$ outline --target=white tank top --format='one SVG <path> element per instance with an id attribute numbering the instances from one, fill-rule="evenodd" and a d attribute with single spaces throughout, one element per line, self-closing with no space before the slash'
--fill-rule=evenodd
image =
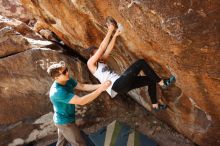
<path id="1" fill-rule="evenodd" d="M 111 70 L 109 68 L 106 64 L 98 62 L 98 64 L 97 69 L 93 75 L 102 83 L 106 81 L 106 80 L 110 80 L 112 84 L 108 87 L 106 91 L 107 91 L 107 92 L 112 98 L 116 96 L 117 94 L 113 89 L 112 91 L 112 87 L 114 83 L 120 76 L 118 74 Z"/>

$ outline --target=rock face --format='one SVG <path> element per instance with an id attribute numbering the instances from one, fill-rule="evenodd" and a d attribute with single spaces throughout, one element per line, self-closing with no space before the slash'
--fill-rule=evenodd
<path id="1" fill-rule="evenodd" d="M 85 64 L 80 61 L 79 59 L 67 56 L 62 53 L 62 48 L 50 42 L 45 40 L 38 34 L 37 34 L 25 24 L 17 20 L 0 17 L 0 79 L 1 77 L 0 86 L 0 135 L 0 145 L 7 145 L 11 142 L 11 145 L 21 145 L 57 132 L 52 121 L 52 113 L 46 114 L 52 111 L 52 105 L 50 102 L 48 95 L 49 89 L 53 81 L 47 74 L 46 71 L 47 67 L 53 63 L 63 61 L 69 64 L 71 75 L 81 82 L 90 82 L 88 75 L 88 70 Z M 85 72 L 84 77 L 79 74 L 81 71 Z M 55 47 L 57 51 L 49 49 Z M 47 119 L 42 121 L 41 116 Z"/>
<path id="2" fill-rule="evenodd" d="M 10 18 L 15 18 L 24 22 L 28 22 L 27 23 L 32 19 L 34 18 L 32 14 L 26 11 L 22 5 L 21 4 L 20 0 L 0 0 L 0 15 Z"/>
<path id="3" fill-rule="evenodd" d="M 194 0 L 188 1 L 179 0 L 174 2 L 170 0 L 166 1 L 162 0 L 158 1 L 149 0 L 145 1 L 137 0 L 104 0 L 88 1 L 84 0 L 76 1 L 62 0 L 64 1 L 53 0 L 53 6 L 50 0 L 22 0 L 23 5 L 39 18 L 39 21 L 35 27 L 37 31 L 43 28 L 51 30 L 63 41 L 71 47 L 80 46 L 75 50 L 84 56 L 83 49 L 91 45 L 99 45 L 106 32 L 105 23 L 105 17 L 109 16 L 113 17 L 124 26 L 124 32 L 118 40 L 110 62 L 113 68 L 120 72 L 124 71 L 136 58 L 144 58 L 151 61 L 153 66 L 161 76 L 168 76 L 173 73 L 177 78 L 177 84 L 163 93 L 170 108 L 165 112 L 156 114 L 157 117 L 165 121 L 179 131 L 199 145 L 219 145 L 220 129 L 220 110 L 219 106 L 220 102 L 219 96 L 220 82 L 220 70 L 219 66 L 220 62 L 219 40 L 220 36 L 220 9 L 220 4 L 219 0 L 205 1 L 198 1 Z M 136 96 L 145 96 L 146 89 L 142 89 L 135 92 Z M 151 108 L 148 105 L 147 109 Z"/>

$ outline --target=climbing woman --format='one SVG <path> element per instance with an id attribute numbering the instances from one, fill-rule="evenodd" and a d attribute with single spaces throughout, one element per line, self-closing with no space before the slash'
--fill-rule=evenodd
<path id="1" fill-rule="evenodd" d="M 157 100 L 156 95 L 156 87 L 158 83 L 162 88 L 166 88 L 167 87 L 175 81 L 175 77 L 173 76 L 167 79 L 161 79 L 148 64 L 144 59 L 142 59 L 138 60 L 129 67 L 128 68 L 122 75 L 119 75 L 113 71 L 109 69 L 109 68 L 105 62 L 109 56 L 115 44 L 117 36 L 118 36 L 122 33 L 121 27 L 118 27 L 117 23 L 112 17 L 108 17 L 106 22 L 108 29 L 108 31 L 104 39 L 98 48 L 94 46 L 88 48 L 87 50 L 90 55 L 90 57 L 87 63 L 87 65 L 91 73 L 102 83 L 107 80 L 110 80 L 112 83 L 110 87 L 106 90 L 109 95 L 113 98 L 114 97 L 118 94 L 123 94 L 133 89 L 138 88 L 145 86 L 148 86 L 148 90 L 152 105 L 154 111 L 157 111 L 162 110 L 167 108 L 167 105 L 163 103 L 160 100 L 160 104 Z M 144 72 L 145 76 L 139 76 L 140 71 Z M 113 35 L 113 33 L 115 29 L 115 33 Z"/>

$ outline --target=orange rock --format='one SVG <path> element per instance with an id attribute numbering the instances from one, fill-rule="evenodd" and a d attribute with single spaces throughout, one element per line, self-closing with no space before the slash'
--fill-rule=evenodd
<path id="1" fill-rule="evenodd" d="M 53 4 L 49 1 L 38 1 L 22 0 L 23 5 L 39 18 L 43 19 L 47 23 L 48 29 L 52 31 L 64 42 L 83 55 L 83 49 L 91 45 L 99 45 L 106 31 L 104 20 L 108 16 L 112 16 L 124 26 L 124 32 L 118 39 L 116 47 L 112 54 L 112 58 L 110 62 L 113 68 L 121 72 L 137 58 L 144 58 L 150 60 L 155 60 L 158 62 L 153 64 L 159 74 L 165 76 L 172 74 L 176 75 L 177 79 L 176 87 L 167 91 L 165 95 L 170 108 L 167 112 L 156 116 L 169 124 L 199 145 L 220 145 L 219 136 L 220 138 L 220 112 L 219 85 L 220 73 L 219 66 L 220 62 L 219 39 L 220 38 L 219 27 L 220 14 L 219 7 L 219 0 L 213 0 L 211 4 L 209 1 L 202 1 L 189 3 L 185 1 L 174 3 L 171 1 L 140 1 L 139 5 L 135 4 L 128 8 L 129 4 L 127 1 L 98 0 L 93 2 L 84 0 L 76 1 L 63 0 L 62 2 L 58 0 L 53 0 Z M 139 91 L 135 95 L 140 96 Z M 205 51 L 200 50 L 205 47 Z"/>

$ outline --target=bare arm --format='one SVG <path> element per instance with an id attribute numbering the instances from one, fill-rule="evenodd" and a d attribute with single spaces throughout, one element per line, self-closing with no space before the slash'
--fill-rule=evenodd
<path id="1" fill-rule="evenodd" d="M 108 31 L 104 39 L 100 45 L 98 49 L 95 54 L 91 57 L 90 58 L 87 63 L 87 65 L 89 69 L 91 72 L 92 73 L 94 73 L 96 70 L 96 63 L 102 56 L 105 51 L 108 44 L 111 36 L 114 29 L 114 27 L 115 26 L 111 25 L 108 27 Z"/>
<path id="2" fill-rule="evenodd" d="M 72 96 L 74 97 L 68 102 L 71 104 L 85 105 L 86 104 L 94 100 L 95 99 L 104 91 L 111 85 L 111 82 L 109 81 L 107 81 L 102 84 L 101 85 L 99 88 L 89 94 L 88 94 L 84 96 L 80 97 L 76 95 Z"/>
<path id="3" fill-rule="evenodd" d="M 115 33 L 110 42 L 109 45 L 108 45 L 106 50 L 102 57 L 104 60 L 108 60 L 107 59 L 109 56 L 111 52 L 112 51 L 116 41 L 117 35 L 118 37 L 121 33 L 121 30 L 118 28 Z"/>
<path id="4" fill-rule="evenodd" d="M 78 82 L 76 87 L 75 88 L 75 89 L 83 91 L 93 91 L 97 89 L 102 85 L 100 84 L 93 84 L 95 85 L 91 84 L 83 84 Z"/>

